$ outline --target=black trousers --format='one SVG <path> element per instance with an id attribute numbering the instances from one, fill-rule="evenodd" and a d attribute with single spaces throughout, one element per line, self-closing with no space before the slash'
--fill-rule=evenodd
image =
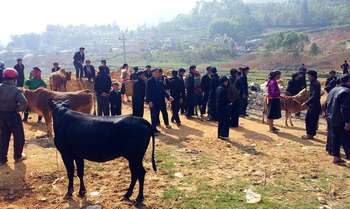
<path id="1" fill-rule="evenodd" d="M 111 115 L 113 116 L 117 116 L 121 115 L 121 106 L 111 106 Z"/>
<path id="2" fill-rule="evenodd" d="M 207 106 L 208 104 L 209 96 L 209 92 L 204 92 L 204 94 L 202 98 L 201 107 L 201 115 L 207 114 L 206 113 Z"/>
<path id="3" fill-rule="evenodd" d="M 189 95 L 188 94 L 187 101 L 187 105 L 186 116 L 189 117 L 193 116 L 194 114 L 195 103 L 196 97 L 195 99 L 195 95 L 194 93 Z"/>
<path id="4" fill-rule="evenodd" d="M 19 113 L 13 112 L 0 112 L 0 127 L 1 131 L 0 140 L 0 162 L 7 162 L 7 157 L 10 139 L 11 135 L 13 135 L 14 141 L 14 159 L 18 159 L 22 157 L 22 154 L 25 141 L 24 131 L 22 121 L 20 116 Z"/>
<path id="5" fill-rule="evenodd" d="M 236 101 L 229 106 L 229 123 L 230 127 L 234 127 L 235 128 L 239 126 L 239 122 L 240 108 L 241 107 L 240 102 L 238 99 L 237 101 Z"/>
<path id="6" fill-rule="evenodd" d="M 186 113 L 187 105 L 187 97 L 183 97 L 183 101 L 180 105 L 180 110 L 181 114 L 185 114 Z"/>
<path id="7" fill-rule="evenodd" d="M 144 102 L 133 102 L 132 105 L 132 112 L 133 116 L 138 117 L 143 117 L 144 113 Z"/>
<path id="8" fill-rule="evenodd" d="M 27 107 L 27 108 L 24 113 L 24 116 L 23 121 L 28 121 L 29 115 L 31 111 L 30 108 Z M 41 122 L 42 118 L 42 116 L 38 116 L 38 122 Z"/>
<path id="9" fill-rule="evenodd" d="M 306 115 L 305 122 L 306 126 L 306 130 L 307 134 L 311 136 L 315 136 L 318 128 L 319 117 L 321 109 L 322 108 L 318 107 L 314 108 L 310 107 L 307 112 Z"/>
<path id="10" fill-rule="evenodd" d="M 241 101 L 241 110 L 240 115 L 245 116 L 247 115 L 248 99 L 248 97 L 246 98 L 242 98 Z"/>
<path id="11" fill-rule="evenodd" d="M 110 111 L 109 104 L 109 98 L 108 96 L 104 96 L 98 95 L 96 96 L 97 102 L 97 108 L 98 116 L 109 116 Z"/>
<path id="12" fill-rule="evenodd" d="M 217 120 L 216 113 L 216 103 L 215 94 L 214 96 L 210 95 L 209 97 L 208 104 L 208 116 L 210 120 Z"/>
<path id="13" fill-rule="evenodd" d="M 340 157 L 340 150 L 342 146 L 344 150 L 346 155 L 346 159 L 350 160 L 350 131 L 346 131 L 345 132 L 344 127 L 334 127 L 329 123 L 331 122 L 327 122 L 328 126 L 327 139 L 327 144 L 326 149 L 327 151 L 331 156 Z"/>
<path id="14" fill-rule="evenodd" d="M 181 123 L 179 115 L 180 107 L 180 101 L 179 99 L 175 99 L 172 103 L 171 110 L 172 108 L 172 116 L 171 120 L 174 121 L 178 124 L 180 124 Z"/>
<path id="15" fill-rule="evenodd" d="M 229 118 L 227 114 L 225 115 L 221 115 L 223 116 L 218 117 L 218 137 L 229 137 Z"/>
<path id="16" fill-rule="evenodd" d="M 75 63 L 74 62 L 74 66 L 76 71 L 76 78 L 78 79 L 79 78 L 83 78 L 84 74 L 83 76 L 83 66 L 81 64 Z"/>
<path id="17" fill-rule="evenodd" d="M 159 115 L 161 111 L 165 125 L 169 125 L 169 123 L 168 114 L 166 109 L 166 105 L 165 104 L 163 105 L 155 105 L 150 109 L 151 117 L 151 122 L 152 126 L 156 131 L 156 128 L 160 123 Z"/>

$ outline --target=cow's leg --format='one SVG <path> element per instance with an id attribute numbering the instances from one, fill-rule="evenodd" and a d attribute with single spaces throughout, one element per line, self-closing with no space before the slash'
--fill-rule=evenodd
<path id="1" fill-rule="evenodd" d="M 288 127 L 289 126 L 288 123 L 288 118 L 290 113 L 287 111 L 285 113 L 285 126 Z"/>
<path id="2" fill-rule="evenodd" d="M 138 164 L 136 173 L 137 173 L 138 180 L 139 182 L 139 193 L 136 200 L 136 204 L 138 205 L 142 204 L 142 203 L 144 200 L 144 193 L 143 195 L 144 189 L 144 179 L 146 171 L 143 166 L 142 161 L 142 159 Z"/>
<path id="3" fill-rule="evenodd" d="M 66 192 L 65 199 L 71 199 L 74 191 L 73 183 L 74 173 L 74 159 L 72 155 L 71 154 L 63 153 L 62 154 L 62 159 L 64 163 L 67 173 L 68 181 L 69 179 L 67 194 Z"/>
<path id="4" fill-rule="evenodd" d="M 132 194 L 138 177 L 137 176 L 136 168 L 137 169 L 135 162 L 133 162 L 129 160 L 129 166 L 131 178 L 131 182 L 129 187 L 123 199 L 127 201 L 130 201 L 130 198 Z"/>
<path id="5" fill-rule="evenodd" d="M 292 113 L 288 113 L 291 114 L 289 116 L 290 124 L 293 128 L 294 125 L 292 119 Z"/>
<path id="6" fill-rule="evenodd" d="M 49 138 L 53 138 L 52 127 L 52 118 L 50 113 L 44 113 L 43 116 L 44 114 L 45 123 L 47 127 L 47 134 Z"/>
<path id="7" fill-rule="evenodd" d="M 77 175 L 80 181 L 79 197 L 83 198 L 84 197 L 85 197 L 86 192 L 86 188 L 84 184 L 84 159 L 80 158 L 75 158 L 75 162 L 77 167 Z"/>

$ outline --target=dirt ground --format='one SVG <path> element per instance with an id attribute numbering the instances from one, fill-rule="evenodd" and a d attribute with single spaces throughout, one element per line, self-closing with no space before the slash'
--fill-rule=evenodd
<path id="1" fill-rule="evenodd" d="M 230 141 L 222 141 L 217 139 L 217 127 L 215 123 L 209 122 L 203 122 L 197 119 L 187 120 L 182 117 L 183 124 L 181 128 L 173 126 L 172 130 L 161 128 L 163 134 L 156 138 L 156 148 L 158 173 L 151 171 L 151 145 L 146 155 L 144 162 L 147 172 L 145 180 L 145 200 L 143 208 L 294 208 L 318 208 L 322 205 L 327 205 L 331 208 L 350 209 L 350 195 L 350 165 L 339 167 L 331 164 L 331 158 L 325 152 L 326 134 L 325 121 L 321 121 L 318 134 L 315 140 L 309 141 L 301 140 L 300 136 L 304 135 L 304 126 L 302 120 L 297 120 L 295 127 L 287 128 L 283 126 L 283 120 L 278 121 L 278 126 L 281 130 L 279 134 L 272 134 L 267 131 L 267 126 L 262 124 L 258 113 L 251 112 L 251 117 L 240 120 L 240 128 L 230 130 Z M 128 166 L 125 160 L 119 159 L 103 164 L 87 162 L 85 169 L 85 181 L 88 192 L 86 199 L 79 199 L 75 193 L 73 200 L 69 201 L 63 200 L 67 185 L 66 174 L 63 164 L 51 140 L 39 137 L 45 134 L 45 125 L 35 123 L 37 117 L 33 114 L 31 121 L 25 125 L 26 139 L 25 152 L 28 159 L 22 163 L 15 164 L 11 159 L 7 166 L 0 167 L 0 208 L 12 209 L 33 208 L 37 209 L 46 208 L 85 208 L 90 205 L 100 205 L 104 208 L 136 208 L 120 200 L 128 187 L 130 178 Z M 251 188 L 262 196 L 262 202 L 255 204 L 246 204 L 244 189 Z M 129 106 L 124 105 L 123 114 L 127 114 L 131 111 Z M 78 179 L 75 177 L 75 191 L 78 191 Z M 135 199 L 138 191 L 137 186 L 132 199 Z M 144 114 L 149 120 L 149 111 Z M 11 147 L 9 156 L 13 156 Z"/>

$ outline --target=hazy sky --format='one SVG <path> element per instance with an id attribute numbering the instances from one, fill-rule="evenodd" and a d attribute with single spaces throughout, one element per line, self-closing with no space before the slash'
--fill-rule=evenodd
<path id="1" fill-rule="evenodd" d="M 65 25 L 74 24 L 72 25 L 83 24 L 91 25 L 98 24 L 106 24 L 115 22 L 122 27 L 134 28 L 138 25 L 146 24 L 154 24 L 163 21 L 169 20 L 180 13 L 188 13 L 194 7 L 196 0 L 1 0 L 0 23 L 0 41 L 5 42 L 9 40 L 10 35 L 31 32 L 42 32 L 47 24 L 60 24 Z"/>

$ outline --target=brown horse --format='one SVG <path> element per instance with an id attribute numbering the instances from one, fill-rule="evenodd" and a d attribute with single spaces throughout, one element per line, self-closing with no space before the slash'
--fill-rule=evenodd
<path id="1" fill-rule="evenodd" d="M 306 88 L 294 96 L 287 96 L 281 97 L 281 110 L 286 112 L 285 117 L 285 125 L 288 126 L 288 120 L 289 118 L 290 125 L 294 127 L 292 120 L 292 113 L 295 113 L 300 112 L 308 108 L 303 107 L 301 105 L 309 99 L 309 94 Z M 265 118 L 267 113 L 267 109 L 268 99 L 266 96 L 264 99 L 263 111 L 262 122 L 265 123 Z"/>

